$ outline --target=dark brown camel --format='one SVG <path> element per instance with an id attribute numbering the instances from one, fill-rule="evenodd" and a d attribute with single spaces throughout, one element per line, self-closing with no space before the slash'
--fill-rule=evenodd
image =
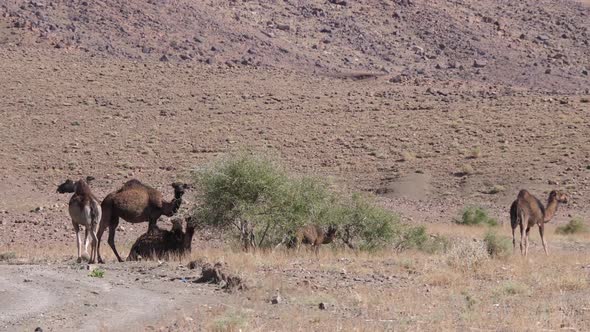
<path id="1" fill-rule="evenodd" d="M 127 258 L 127 261 L 136 261 L 141 259 L 168 259 L 174 255 L 181 257 L 185 254 L 190 253 L 192 240 L 194 234 L 195 226 L 190 217 L 186 221 L 186 232 L 182 231 L 182 223 L 180 219 L 174 219 L 171 231 L 165 230 L 156 227 L 152 232 L 147 232 L 140 236 L 133 245 Z"/>
<path id="2" fill-rule="evenodd" d="M 148 232 L 154 231 L 157 221 L 161 215 L 172 216 L 178 211 L 182 202 L 182 197 L 189 186 L 185 184 L 177 183 L 173 183 L 174 193 L 174 199 L 170 201 L 165 201 L 159 191 L 146 185 L 135 179 L 126 182 L 118 191 L 109 194 L 103 201 L 101 205 L 103 214 L 97 235 L 98 239 L 98 259 L 99 263 L 104 263 L 100 254 L 100 244 L 102 235 L 107 228 L 109 228 L 109 233 L 108 242 L 119 262 L 123 261 L 116 249 L 115 244 L 115 237 L 116 229 L 119 223 L 119 217 L 131 223 L 136 223 L 149 222 Z"/>
<path id="3" fill-rule="evenodd" d="M 323 244 L 328 244 L 332 242 L 336 237 L 337 233 L 337 229 L 333 226 L 329 226 L 326 232 L 321 226 L 313 224 L 304 226 L 297 231 L 293 240 L 290 245 L 290 247 L 294 247 L 298 249 L 302 243 L 311 245 L 317 255 L 319 251 L 319 247 Z"/>
<path id="4" fill-rule="evenodd" d="M 101 216 L 101 207 L 98 199 L 92 193 L 88 183 L 95 178 L 88 176 L 85 181 L 83 178 L 75 182 L 69 179 L 57 187 L 57 193 L 74 193 L 69 202 L 69 212 L 75 232 L 76 232 L 78 263 L 82 262 L 82 247 L 80 229 L 81 225 L 85 227 L 84 251 L 87 255 L 88 239 L 90 235 L 91 241 L 91 253 L 89 257 L 89 263 L 94 263 L 96 259 L 98 242 L 97 237 L 97 231 Z"/>
<path id="5" fill-rule="evenodd" d="M 516 200 L 512 204 L 510 210 L 511 222 L 513 241 L 513 247 L 515 250 L 515 230 L 518 225 L 520 227 L 521 237 L 520 245 L 521 253 L 526 257 L 528 253 L 528 237 L 530 229 L 536 224 L 539 226 L 539 230 L 545 254 L 548 255 L 547 245 L 544 236 L 544 224 L 550 221 L 554 216 L 560 203 L 567 203 L 568 199 L 567 195 L 563 192 L 554 190 L 550 192 L 547 205 L 543 206 L 542 202 L 526 190 L 521 190 L 518 195 Z"/>

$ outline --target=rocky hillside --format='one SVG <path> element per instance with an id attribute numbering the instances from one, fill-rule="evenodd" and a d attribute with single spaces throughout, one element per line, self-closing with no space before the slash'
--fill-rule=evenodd
<path id="1" fill-rule="evenodd" d="M 270 1 L 112 0 L 4 0 L 0 6 L 1 27 L 0 44 L 29 48 L 50 47 L 68 50 L 77 49 L 95 56 L 110 56 L 163 61 L 195 61 L 224 66 L 271 66 L 327 73 L 383 73 L 389 75 L 393 84 L 404 84 L 434 80 L 452 80 L 471 81 L 553 91 L 575 92 L 590 86 L 590 8 L 571 0 L 486 1 L 482 0 L 355 0 Z"/>

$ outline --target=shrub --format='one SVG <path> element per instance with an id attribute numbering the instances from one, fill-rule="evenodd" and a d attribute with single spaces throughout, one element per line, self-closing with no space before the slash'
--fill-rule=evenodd
<path id="1" fill-rule="evenodd" d="M 419 248 L 428 240 L 425 229 L 411 227 L 401 224 L 396 215 L 375 205 L 371 198 L 355 194 L 346 200 L 329 190 L 328 186 L 323 180 L 307 177 L 297 178 L 290 176 L 280 167 L 270 160 L 246 154 L 231 156 L 195 172 L 194 177 L 197 187 L 201 189 L 199 200 L 201 204 L 193 213 L 201 226 L 234 231 L 239 238 L 243 249 L 247 250 L 253 247 L 269 248 L 283 242 L 301 226 L 312 223 L 324 226 L 331 225 L 338 227 L 341 239 L 351 247 L 366 250 L 371 250 L 391 244 L 400 249 Z"/>
<path id="2" fill-rule="evenodd" d="M 480 241 L 458 240 L 449 250 L 446 255 L 446 261 L 449 266 L 464 272 L 475 271 L 484 263 L 490 259 L 484 243 Z"/>
<path id="3" fill-rule="evenodd" d="M 488 253 L 491 257 L 496 258 L 503 258 L 508 256 L 511 252 L 512 244 L 511 239 L 505 236 L 499 235 L 493 231 L 488 231 L 485 236 L 484 241 Z"/>
<path id="4" fill-rule="evenodd" d="M 565 225 L 557 227 L 556 232 L 558 234 L 564 234 L 562 235 L 571 234 L 584 233 L 588 232 L 588 228 L 587 226 L 582 219 L 578 218 L 573 218 L 575 219 L 572 219 Z"/>
<path id="5" fill-rule="evenodd" d="M 90 278 L 91 277 L 100 278 L 103 278 L 105 273 L 105 271 L 101 269 L 97 268 L 93 270 L 89 273 Z"/>
<path id="6" fill-rule="evenodd" d="M 489 216 L 487 211 L 483 208 L 479 207 L 469 207 L 464 210 L 462 214 L 460 219 L 455 219 L 456 224 L 469 225 L 483 225 L 496 226 L 498 225 L 497 221 Z"/>

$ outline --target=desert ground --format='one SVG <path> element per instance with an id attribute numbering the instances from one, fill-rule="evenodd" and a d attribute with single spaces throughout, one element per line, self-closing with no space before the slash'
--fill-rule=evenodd
<path id="1" fill-rule="evenodd" d="M 590 330 L 590 234 L 560 235 L 554 231 L 574 218 L 590 220 L 590 6 L 577 1 L 283 1 L 206 2 L 176 1 L 23 1 L 7 0 L 0 8 L 0 331 L 136 331 L 463 330 Z M 323 246 L 318 257 L 307 251 L 240 252 L 225 234 L 205 230 L 194 235 L 191 255 L 180 260 L 117 263 L 104 238 L 101 249 L 108 262 L 99 266 L 76 262 L 75 236 L 67 209 L 69 196 L 56 193 L 58 183 L 93 175 L 92 190 L 100 200 L 134 177 L 171 196 L 173 181 L 191 182 L 191 172 L 233 152 L 248 150 L 280 160 L 291 173 L 323 177 L 342 191 L 359 191 L 376 196 L 379 205 L 398 214 L 404 223 L 424 225 L 433 237 L 446 237 L 452 246 L 445 252 L 398 251 L 356 252 L 337 243 Z M 524 187 L 544 201 L 552 188 L 566 191 L 570 198 L 546 227 L 550 256 L 544 255 L 537 229 L 532 229 L 530 255 L 524 259 L 518 252 L 499 260 L 481 254 L 485 228 L 456 225 L 453 221 L 468 206 L 482 206 L 500 222 L 498 233 L 510 237 L 509 206 Z M 188 267 L 194 261 L 224 262 L 228 269 L 243 279 L 248 289 L 227 292 L 218 285 L 197 283 L 201 270 Z M 134 240 L 148 228 L 146 223 L 132 224 L 122 221 L 115 241 L 125 257 Z M 197 203 L 195 187 L 186 194 L 179 216 L 186 216 Z M 169 229 L 171 220 L 162 216 L 158 224 Z M 105 273 L 101 278 L 90 276 L 98 268 Z"/>

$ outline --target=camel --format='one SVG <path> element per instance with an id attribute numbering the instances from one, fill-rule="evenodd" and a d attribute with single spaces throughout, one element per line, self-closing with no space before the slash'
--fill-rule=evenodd
<path id="1" fill-rule="evenodd" d="M 84 249 L 86 256 L 88 253 L 88 239 L 90 234 L 92 243 L 91 248 L 91 254 L 89 257 L 89 264 L 95 263 L 98 249 L 97 229 L 100 221 L 102 212 L 100 204 L 98 200 L 92 193 L 88 183 L 95 178 L 87 177 L 86 180 L 82 179 L 75 182 L 69 179 L 57 187 L 57 193 L 74 193 L 69 202 L 69 212 L 76 235 L 77 243 L 77 251 L 78 257 L 76 262 L 81 263 L 82 260 L 80 227 L 85 226 L 85 242 Z"/>
<path id="2" fill-rule="evenodd" d="M 172 183 L 171 185 L 174 189 L 174 198 L 170 201 L 165 201 L 159 191 L 142 183 L 139 180 L 133 179 L 127 182 L 118 190 L 107 195 L 101 205 L 103 214 L 97 234 L 98 240 L 98 259 L 99 263 L 104 263 L 100 254 L 100 246 L 102 235 L 108 227 L 109 231 L 108 243 L 120 263 L 123 261 L 115 247 L 115 236 L 120 217 L 130 223 L 149 222 L 148 233 L 155 230 L 157 221 L 161 215 L 170 217 L 176 214 L 182 203 L 182 197 L 189 185 L 180 183 Z"/>
<path id="3" fill-rule="evenodd" d="M 300 228 L 296 233 L 289 246 L 294 247 L 298 249 L 302 243 L 311 245 L 317 255 L 319 251 L 319 247 L 323 244 L 328 244 L 332 242 L 335 238 L 337 234 L 337 229 L 333 226 L 329 226 L 327 231 L 325 231 L 318 225 L 314 224 L 310 224 Z"/>
<path id="4" fill-rule="evenodd" d="M 517 199 L 512 204 L 510 210 L 513 244 L 514 251 L 516 246 L 515 233 L 516 226 L 520 227 L 521 236 L 520 247 L 522 255 L 527 256 L 528 252 L 528 237 L 530 229 L 536 224 L 539 226 L 539 231 L 543 246 L 546 255 L 548 255 L 547 245 L 544 236 L 544 224 L 550 221 L 554 216 L 560 203 L 567 203 L 568 197 L 564 192 L 554 190 L 550 192 L 547 204 L 544 207 L 541 201 L 524 189 L 518 193 Z"/>
<path id="5" fill-rule="evenodd" d="M 127 261 L 136 261 L 142 259 L 168 259 L 172 254 L 181 257 L 186 253 L 190 253 L 192 240 L 194 234 L 195 226 L 190 217 L 186 219 L 186 229 L 184 233 L 181 220 L 177 219 L 173 220 L 173 226 L 170 231 L 161 229 L 157 227 L 151 232 L 147 232 L 140 236 L 133 245 L 127 258 Z"/>

